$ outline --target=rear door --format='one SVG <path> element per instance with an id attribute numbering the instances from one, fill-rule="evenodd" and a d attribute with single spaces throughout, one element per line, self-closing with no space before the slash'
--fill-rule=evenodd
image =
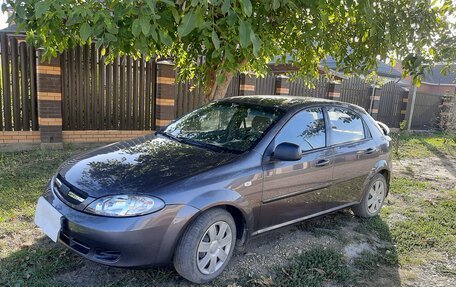
<path id="1" fill-rule="evenodd" d="M 330 190 L 333 163 L 332 150 L 327 148 L 326 141 L 327 141 L 324 114 L 322 108 L 307 108 L 293 116 L 284 126 L 272 142 L 265 155 L 263 162 L 264 177 L 263 196 L 263 202 L 260 221 L 261 229 L 285 223 L 322 211 L 326 208 L 325 199 Z M 293 143 L 299 145 L 302 151 L 302 159 L 297 161 L 283 161 L 271 160 L 271 154 L 275 147 L 284 142 Z"/>
<path id="2" fill-rule="evenodd" d="M 362 117 L 357 111 L 344 107 L 328 107 L 327 112 L 327 116 L 329 124 L 329 137 L 330 143 L 334 150 L 333 179 L 333 183 L 328 201 L 328 208 L 332 208 L 351 204 L 360 200 L 364 182 L 369 173 L 374 166 L 379 152 L 373 139 Z"/>

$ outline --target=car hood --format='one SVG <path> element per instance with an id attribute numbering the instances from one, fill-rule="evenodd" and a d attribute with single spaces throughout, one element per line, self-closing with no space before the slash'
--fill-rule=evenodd
<path id="1" fill-rule="evenodd" d="M 142 193 L 153 194 L 153 191 L 168 184 L 187 178 L 228 163 L 238 158 L 238 154 L 218 152 L 178 142 L 161 136 L 150 135 L 103 147 L 77 156 L 64 163 L 58 173 L 59 178 L 72 188 L 82 191 L 92 197 L 99 197 L 112 194 L 125 194 Z"/>

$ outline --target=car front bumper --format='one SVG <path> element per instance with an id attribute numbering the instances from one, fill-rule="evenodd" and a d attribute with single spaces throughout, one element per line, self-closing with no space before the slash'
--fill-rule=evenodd
<path id="1" fill-rule="evenodd" d="M 63 215 L 61 222 L 61 228 L 58 241 L 80 255 L 90 260 L 107 265 L 121 267 L 135 267 L 170 264 L 175 247 L 183 229 L 189 221 L 199 210 L 188 205 L 168 205 L 163 209 L 154 213 L 141 216 L 122 218 L 109 217 L 93 215 L 71 208 L 59 199 L 48 184 L 43 196 L 46 200 Z"/>

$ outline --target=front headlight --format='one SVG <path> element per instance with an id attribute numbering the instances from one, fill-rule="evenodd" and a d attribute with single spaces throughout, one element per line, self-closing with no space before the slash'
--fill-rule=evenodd
<path id="1" fill-rule="evenodd" d="M 99 215 L 118 217 L 124 217 L 148 214 L 149 213 L 155 212 L 161 209 L 165 206 L 165 203 L 161 200 L 157 198 L 149 196 L 135 195 L 117 195 L 100 198 L 96 200 L 89 205 L 85 210 L 91 213 Z"/>

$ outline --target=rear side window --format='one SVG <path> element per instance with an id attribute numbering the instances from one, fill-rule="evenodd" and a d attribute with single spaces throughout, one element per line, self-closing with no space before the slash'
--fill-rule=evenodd
<path id="1" fill-rule="evenodd" d="M 360 116 L 354 112 L 350 111 L 350 110 L 338 107 L 335 107 L 328 109 L 329 118 L 332 144 L 337 144 L 354 141 L 360 140 L 365 138 L 365 134 L 363 122 Z"/>
<path id="2" fill-rule="evenodd" d="M 287 142 L 296 144 L 300 146 L 302 151 L 306 151 L 314 149 L 321 148 L 326 146 L 326 137 L 324 117 L 321 108 L 309 108 L 294 115 L 285 125 L 276 137 L 275 144 L 277 145 L 283 142 Z"/>

